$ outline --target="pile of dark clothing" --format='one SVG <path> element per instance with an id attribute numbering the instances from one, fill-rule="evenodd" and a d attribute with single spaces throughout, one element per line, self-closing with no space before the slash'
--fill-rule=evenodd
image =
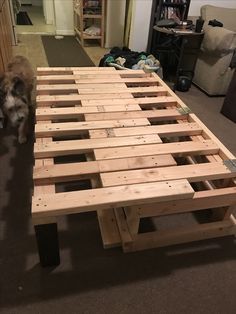
<path id="1" fill-rule="evenodd" d="M 138 52 L 132 51 L 128 48 L 127 47 L 123 47 L 122 49 L 118 47 L 113 47 L 108 54 L 104 55 L 104 56 L 100 61 L 99 66 L 101 67 L 112 66 L 118 69 L 134 69 L 132 70 L 142 69 L 146 72 L 156 72 L 160 71 L 161 67 L 160 66 L 160 62 L 152 55 L 145 52 Z"/>

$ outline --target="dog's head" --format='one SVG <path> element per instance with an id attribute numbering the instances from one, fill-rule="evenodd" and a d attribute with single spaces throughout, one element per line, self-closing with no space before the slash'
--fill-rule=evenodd
<path id="1" fill-rule="evenodd" d="M 27 118 L 29 112 L 27 100 L 27 92 L 26 87 L 24 81 L 20 77 L 16 76 L 12 76 L 9 74 L 3 74 L 0 78 L 0 107 L 4 116 L 10 121 L 12 125 L 16 127 Z"/>

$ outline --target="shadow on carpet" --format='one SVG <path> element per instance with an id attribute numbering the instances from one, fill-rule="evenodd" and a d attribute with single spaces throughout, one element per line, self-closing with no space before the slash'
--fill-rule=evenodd
<path id="1" fill-rule="evenodd" d="M 48 63 L 50 67 L 79 67 L 85 67 L 94 66 L 94 64 L 82 47 L 78 42 L 74 36 L 67 36 L 61 39 L 57 39 L 53 36 L 41 36 L 45 52 L 47 57 Z"/>

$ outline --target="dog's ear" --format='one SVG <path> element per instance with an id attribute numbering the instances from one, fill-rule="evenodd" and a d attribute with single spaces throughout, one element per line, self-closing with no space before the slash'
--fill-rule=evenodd
<path id="1" fill-rule="evenodd" d="M 22 96 L 24 95 L 26 91 L 26 87 L 24 81 L 19 77 L 17 76 L 12 79 L 13 86 L 12 90 L 12 94 L 18 96 Z"/>

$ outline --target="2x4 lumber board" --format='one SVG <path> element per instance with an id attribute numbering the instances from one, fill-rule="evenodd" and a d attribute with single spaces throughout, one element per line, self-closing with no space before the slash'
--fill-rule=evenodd
<path id="1" fill-rule="evenodd" d="M 93 152 L 94 149 L 108 147 L 130 146 L 135 145 L 140 145 L 152 143 L 161 143 L 160 137 L 156 134 L 152 134 L 154 135 L 131 137 L 121 137 L 107 138 L 105 142 L 104 139 L 94 139 L 76 140 L 60 141 L 43 144 L 37 142 L 34 146 L 34 152 L 35 158 L 44 158 L 75 154 L 81 154 L 86 153 Z"/>
<path id="2" fill-rule="evenodd" d="M 107 106 L 132 105 L 139 105 L 139 104 L 136 99 L 132 97 L 132 98 L 123 99 L 123 98 L 118 99 L 120 98 L 101 99 L 103 100 L 95 99 L 96 100 L 90 99 L 87 100 L 85 99 L 81 101 L 81 106 L 86 107 L 93 106 L 102 106 L 109 107 Z"/>
<path id="3" fill-rule="evenodd" d="M 114 210 L 111 209 L 109 210 L 106 209 L 104 210 L 101 209 L 97 211 L 97 214 L 99 225 L 100 230 L 102 238 L 103 246 L 105 249 L 117 247 L 121 246 L 121 241 L 120 234 L 118 229 L 117 222 L 115 216 Z"/>
<path id="4" fill-rule="evenodd" d="M 140 206 L 141 205 L 136 206 L 136 209 L 140 217 L 140 218 L 147 217 L 152 217 L 166 215 L 182 213 L 212 208 L 216 208 L 226 206 L 230 206 L 236 203 L 236 187 L 230 187 L 228 188 L 222 188 L 213 190 L 209 190 L 196 192 L 191 200 L 182 200 L 170 202 L 169 201 L 155 204 L 147 204 Z"/>
<path id="5" fill-rule="evenodd" d="M 132 236 L 127 227 L 127 223 L 125 218 L 125 214 L 123 208 L 115 208 L 114 210 L 117 223 L 121 240 L 122 244 L 122 247 L 130 246 L 132 244 L 133 240 Z"/>
<path id="6" fill-rule="evenodd" d="M 37 106 L 44 106 L 55 105 L 62 106 L 68 103 L 71 104 L 76 105 L 74 104 L 79 103 L 83 100 L 92 100 L 111 99 L 115 98 L 120 99 L 129 99 L 134 97 L 128 92 L 125 93 L 121 93 L 109 94 L 110 93 L 102 94 L 98 94 L 80 95 L 76 94 L 66 95 L 40 95 L 36 97 Z"/>
<path id="7" fill-rule="evenodd" d="M 55 193 L 55 185 L 56 184 L 50 183 L 46 185 L 37 185 L 39 186 L 34 185 L 34 192 L 33 190 L 34 196 L 36 196 L 38 195 L 50 193 L 51 194 Z M 47 218 L 36 219 L 32 219 L 32 223 L 35 225 L 47 224 L 52 223 L 56 223 L 57 221 L 58 220 L 54 217 L 45 217 Z M 35 160 L 35 166 L 39 166 L 43 168 L 49 166 L 53 166 L 54 164 L 54 160 L 51 158 L 47 159 Z M 39 138 L 41 139 L 37 139 L 35 140 L 39 143 L 47 143 L 52 141 L 52 138 Z M 47 121 L 47 123 L 50 123 L 50 121 Z M 44 122 L 39 122 L 42 123 Z"/>
<path id="8" fill-rule="evenodd" d="M 233 172 L 225 166 L 223 162 L 211 162 L 213 163 L 208 163 L 185 165 L 175 166 L 160 168 L 130 170 L 126 171 L 120 171 L 108 173 L 101 173 L 101 178 L 103 186 L 112 186 L 124 184 L 131 184 L 147 182 L 160 181 L 167 180 L 186 179 L 190 182 L 197 182 L 207 180 L 211 180 L 231 178 L 236 177 L 236 171 Z"/>
<path id="9" fill-rule="evenodd" d="M 93 83 L 104 84 L 116 83 L 116 82 L 120 83 L 124 83 L 130 85 L 134 84 L 135 85 L 147 85 L 149 86 L 158 85 L 158 83 L 156 79 L 151 77 L 138 77 L 140 78 L 133 77 L 129 77 L 123 78 L 119 76 L 119 80 L 118 78 L 111 77 L 110 76 L 106 78 L 94 78 L 90 80 L 86 79 L 76 79 L 76 83 L 82 84 L 89 84 Z"/>
<path id="10" fill-rule="evenodd" d="M 102 72 L 102 74 L 91 77 L 91 74 L 89 78 L 88 79 L 88 75 L 53 75 L 37 76 L 37 82 L 38 86 L 40 86 L 46 84 L 65 84 L 72 83 L 81 84 L 82 87 L 84 83 L 85 84 L 98 84 L 107 84 L 116 83 L 133 84 L 137 85 L 139 84 L 143 85 L 144 84 L 149 86 L 154 85 L 158 85 L 157 79 L 153 78 L 145 77 L 135 78 L 137 77 L 121 78 L 120 76 L 116 75 L 109 75 Z"/>
<path id="11" fill-rule="evenodd" d="M 145 118 L 135 119 L 113 120 L 101 121 L 92 122 L 94 121 L 76 122 L 57 123 L 47 124 L 48 123 L 38 124 L 38 122 L 35 126 L 35 133 L 36 137 L 42 137 L 51 136 L 63 133 L 66 134 L 79 134 L 86 131 L 91 130 L 107 129 L 114 128 L 126 127 L 141 126 L 149 125 L 149 121 Z M 63 129 L 63 132 L 59 131 Z"/>
<path id="12" fill-rule="evenodd" d="M 132 135 L 140 135 L 151 134 L 156 133 L 163 137 L 168 136 L 182 136 L 197 135 L 201 134 L 202 130 L 197 123 L 186 123 L 186 122 L 182 124 L 174 124 L 156 125 L 152 125 L 148 126 L 140 127 L 118 128 L 114 128 L 113 131 L 115 136 L 119 136 L 119 137 L 123 136 Z"/>
<path id="13" fill-rule="evenodd" d="M 135 111 L 130 112 L 128 111 L 123 112 L 103 113 L 86 114 L 86 120 L 89 121 L 109 120 L 120 119 L 128 119 L 145 118 L 150 119 L 154 121 L 173 120 L 176 119 L 185 119 L 186 115 L 185 114 L 181 114 L 178 110 L 174 109 L 169 109 L 171 110 L 165 109 L 163 109 L 158 110 L 146 110 L 144 111 L 140 110 L 135 112 Z"/>
<path id="14" fill-rule="evenodd" d="M 157 86 L 139 87 L 126 87 L 126 86 L 122 88 L 113 88 L 112 86 L 110 89 L 108 84 L 107 86 L 106 93 L 110 94 L 115 93 L 115 94 L 120 93 L 125 93 L 129 92 L 129 93 L 137 95 L 142 94 L 157 94 L 161 92 L 166 92 L 166 90 L 162 87 Z M 91 87 L 87 89 L 81 88 L 81 90 L 79 85 L 78 83 L 78 88 L 79 94 L 83 95 L 86 94 L 103 94 L 104 92 L 104 90 L 99 88 L 93 88 L 92 84 Z"/>
<path id="15" fill-rule="evenodd" d="M 203 130 L 203 137 L 212 140 L 220 147 L 219 154 L 222 158 L 223 159 L 235 159 L 235 157 L 221 142 L 204 124 L 195 114 L 191 113 L 189 113 L 189 122 L 196 122 Z M 172 96 L 176 98 L 176 100 L 181 107 L 186 107 L 186 106 L 183 102 L 169 87 L 166 83 L 162 81 L 156 73 L 152 73 L 152 77 L 155 77 L 159 82 L 160 86 L 164 87 L 170 96 Z"/>
<path id="16" fill-rule="evenodd" d="M 199 225 L 194 225 L 182 228 L 176 228 L 172 230 L 167 230 L 151 232 L 147 233 L 139 234 L 133 236 L 133 242 L 128 246 L 127 244 L 124 248 L 124 251 L 129 252 L 142 250 L 171 245 L 185 243 L 207 239 L 228 236 L 235 234 L 236 228 L 229 219 L 225 221 L 211 223 L 207 223 Z"/>
<path id="17" fill-rule="evenodd" d="M 175 101 L 174 97 L 166 96 L 157 96 L 155 97 L 143 97 L 127 99 L 114 99 L 116 98 L 108 99 L 104 99 L 100 101 L 98 100 L 82 100 L 81 102 L 82 106 L 95 106 L 99 105 L 110 106 L 123 104 L 127 105 L 130 104 L 139 105 L 142 107 L 147 107 L 149 106 L 159 108 L 157 107 L 167 106 L 168 104 L 177 105 L 176 101 Z"/>
<path id="18" fill-rule="evenodd" d="M 108 112 L 117 112 L 136 111 L 140 109 L 139 105 L 125 105 L 103 106 L 91 106 L 77 107 L 55 108 L 40 108 L 36 109 L 36 121 L 51 119 L 51 120 L 63 118 L 75 118 L 82 115 L 89 113 Z"/>
<path id="19" fill-rule="evenodd" d="M 154 77 L 148 73 L 146 73 L 142 70 L 133 70 L 129 69 L 127 70 L 123 70 L 121 71 L 117 70 L 110 74 L 109 75 L 109 76 L 114 74 L 118 75 L 122 78 L 131 78 L 136 77 L 134 78 L 150 77 Z M 80 74 L 81 70 L 77 71 L 75 70 L 72 72 L 76 75 Z"/>
<path id="20" fill-rule="evenodd" d="M 55 74 L 55 72 L 60 74 L 65 72 L 69 72 L 78 71 L 76 72 L 83 71 L 99 71 L 103 72 L 104 71 L 115 72 L 116 70 L 115 68 L 111 67 L 107 68 L 109 67 L 38 67 L 37 69 L 37 73 L 41 75 L 46 75 L 43 73 Z"/>
<path id="21" fill-rule="evenodd" d="M 157 86 L 139 87 L 129 87 L 125 86 L 121 87 L 118 87 L 114 84 L 105 84 L 106 88 L 97 87 L 93 86 L 92 81 L 91 84 L 89 88 L 85 88 L 83 85 L 77 84 L 58 84 L 38 85 L 37 88 L 37 94 L 46 94 L 52 92 L 59 92 L 70 91 L 72 92 L 78 90 L 78 91 L 80 95 L 95 94 L 105 94 L 103 93 L 112 94 L 120 94 L 129 92 L 136 95 L 143 94 L 156 94 L 166 92 L 165 88 Z"/>
<path id="22" fill-rule="evenodd" d="M 201 142 L 189 142 L 191 141 L 183 142 L 155 144 L 153 144 L 136 146 L 128 147 L 108 148 L 104 149 L 95 149 L 94 152 L 96 160 L 111 159 L 143 156 L 157 155 L 168 154 L 172 154 L 172 156 L 193 155 L 199 154 L 200 155 L 213 154 L 218 152 L 219 150 L 218 146 L 211 140 L 206 140 Z"/>
<path id="23" fill-rule="evenodd" d="M 102 92 L 104 90 L 105 93 L 107 90 L 111 90 L 117 89 L 119 92 L 123 86 L 124 88 L 123 83 L 103 84 L 92 84 L 94 83 L 86 84 L 77 84 L 77 82 L 73 83 L 51 84 L 37 85 L 36 90 L 38 95 L 42 95 L 42 94 L 46 95 L 50 93 L 56 92 L 57 93 L 71 92 L 84 91 L 84 92 L 91 91 L 98 91 Z M 127 87 L 125 84 L 125 88 L 127 89 Z"/>
<path id="24" fill-rule="evenodd" d="M 99 188 L 95 189 L 63 193 L 57 193 L 52 195 L 48 194 L 33 197 L 32 202 L 32 214 L 35 218 L 55 216 L 94 211 L 101 209 L 111 209 L 119 207 L 133 205 L 171 200 L 193 198 L 194 192 L 187 180 L 177 180 L 179 181 L 149 183 L 116 187 L 108 188 Z"/>
<path id="25" fill-rule="evenodd" d="M 43 184 L 61 182 L 68 181 L 77 180 L 85 175 L 98 174 L 96 173 L 125 170 L 156 167 L 171 166 L 176 165 L 176 161 L 174 159 L 171 155 L 164 155 L 160 156 L 151 156 L 135 158 L 136 157 L 130 158 L 102 161 L 93 161 L 74 163 L 63 164 L 59 164 L 44 166 L 41 165 L 34 167 L 34 171 L 33 176 L 35 184 Z"/>
<path id="26" fill-rule="evenodd" d="M 145 107 L 147 107 L 149 104 L 150 106 L 157 105 L 161 105 L 159 106 L 166 105 L 166 106 L 169 105 L 178 106 L 178 104 L 175 98 L 176 97 L 170 96 L 158 96 L 154 97 L 141 97 L 136 99 L 136 100 L 140 106 Z"/>

